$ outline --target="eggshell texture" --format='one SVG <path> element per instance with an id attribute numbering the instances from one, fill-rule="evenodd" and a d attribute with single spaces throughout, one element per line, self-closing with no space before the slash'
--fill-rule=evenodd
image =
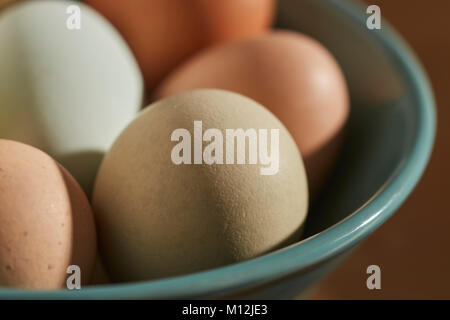
<path id="1" fill-rule="evenodd" d="M 134 118 L 142 103 L 143 87 L 141 74 L 131 52 L 121 37 L 108 22 L 93 10 L 79 2 L 67 1 L 36 1 L 19 2 L 7 7 L 0 15 L 0 137 L 24 142 L 47 152 L 63 164 L 88 189 L 104 151 L 108 149 L 121 130 Z M 81 10 L 81 29 L 76 30 L 67 29 L 67 21 L 73 14 L 66 13 L 67 8 L 75 3 Z"/>
<path id="2" fill-rule="evenodd" d="M 220 266 L 251 258 L 292 243 L 300 239 L 301 228 L 306 216 L 308 201 L 307 182 L 301 157 L 293 139 L 278 119 L 256 102 L 238 94 L 220 90 L 197 90 L 169 97 L 155 103 L 146 109 L 121 134 L 105 157 L 98 173 L 93 196 L 93 205 L 99 229 L 100 252 L 109 275 L 113 281 L 132 281 L 178 275 Z M 279 129 L 279 172 L 273 175 L 260 175 L 260 164 L 174 164 L 171 159 L 171 152 L 176 142 L 171 142 L 171 134 L 175 129 L 185 128 L 193 135 L 193 120 L 201 120 L 204 132 L 210 128 L 219 129 L 225 136 L 225 129 Z"/>
<path id="3" fill-rule="evenodd" d="M 182 91 L 198 88 L 216 88 L 228 90 L 243 94 L 259 102 L 275 114 L 284 124 L 293 136 L 302 154 L 308 175 L 312 197 L 316 194 L 332 169 L 338 153 L 340 142 L 340 133 L 349 114 L 349 97 L 344 77 L 335 59 L 324 47 L 314 40 L 302 34 L 285 31 L 275 31 L 253 38 L 210 49 L 192 58 L 171 74 L 156 92 L 155 97 L 157 99 Z"/>
<path id="4" fill-rule="evenodd" d="M 130 45 L 144 74 L 147 89 L 152 90 L 164 76 L 189 55 L 206 46 L 219 42 L 233 40 L 257 34 L 269 26 L 273 20 L 275 8 L 275 0 L 232 0 L 222 1 L 200 0 L 101 0 L 89 0 L 86 2 L 103 14 L 118 28 Z"/>
<path id="5" fill-rule="evenodd" d="M 96 235 L 92 211 L 86 197 L 80 187 L 67 171 L 46 154 L 30 146 L 12 141 L 0 139 L 0 286 L 6 286 L 37 289 L 56 289 L 65 284 L 67 275 L 66 270 L 69 265 L 74 264 L 80 266 L 82 283 L 88 283 L 93 269 L 96 250 Z"/>

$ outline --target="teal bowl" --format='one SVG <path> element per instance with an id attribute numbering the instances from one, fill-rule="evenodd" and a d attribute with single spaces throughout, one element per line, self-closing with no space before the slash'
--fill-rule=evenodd
<path id="1" fill-rule="evenodd" d="M 314 37 L 324 44 L 336 57 L 345 73 L 351 95 L 352 110 L 346 132 L 345 145 L 334 175 L 318 200 L 312 205 L 305 228 L 305 238 L 300 242 L 278 251 L 247 261 L 203 272 L 153 281 L 87 287 L 80 290 L 30 291 L 0 288 L 0 298 L 71 299 L 152 299 L 175 298 L 229 298 L 274 299 L 298 297 L 306 294 L 308 289 L 330 271 L 353 248 L 391 216 L 405 200 L 419 180 L 425 168 L 431 152 L 435 133 L 435 112 L 433 96 L 425 74 L 411 51 L 398 35 L 382 20 L 382 29 L 369 30 L 366 26 L 367 15 L 363 6 L 352 1 L 338 0 L 279 0 L 277 27 L 301 31 Z"/>

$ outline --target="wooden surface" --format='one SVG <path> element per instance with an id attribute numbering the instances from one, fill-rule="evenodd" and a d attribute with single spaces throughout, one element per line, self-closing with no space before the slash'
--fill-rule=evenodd
<path id="1" fill-rule="evenodd" d="M 436 143 L 429 166 L 421 182 L 407 201 L 395 215 L 356 249 L 351 256 L 320 284 L 312 298 L 317 299 L 450 299 L 450 18 L 450 0 L 425 1 L 421 0 L 379 0 L 365 2 L 380 6 L 382 17 L 388 20 L 403 36 L 415 51 L 428 73 L 435 93 L 438 115 L 438 130 Z M 368 290 L 366 286 L 366 267 L 375 263 L 381 267 L 381 290 Z"/>

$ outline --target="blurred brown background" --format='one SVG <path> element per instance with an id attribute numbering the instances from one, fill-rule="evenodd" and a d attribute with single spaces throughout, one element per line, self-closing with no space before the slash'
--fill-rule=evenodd
<path id="1" fill-rule="evenodd" d="M 366 0 L 366 4 L 375 4 L 380 7 L 382 18 L 388 20 L 403 36 L 415 51 L 427 71 L 435 93 L 438 117 L 438 131 L 432 158 L 423 179 L 408 200 L 395 215 L 356 249 L 350 257 L 319 285 L 312 298 L 317 299 L 450 299 L 450 21 L 448 17 L 450 10 L 450 0 L 435 0 L 431 1 L 419 0 L 377 0 L 372 1 Z M 380 265 L 381 271 L 381 290 L 368 290 L 366 286 L 366 267 L 372 264 Z"/>

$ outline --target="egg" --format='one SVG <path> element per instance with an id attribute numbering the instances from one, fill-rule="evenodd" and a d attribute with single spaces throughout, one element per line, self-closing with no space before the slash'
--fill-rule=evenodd
<path id="1" fill-rule="evenodd" d="M 226 41 L 238 39 L 254 35 L 269 27 L 274 17 L 275 5 L 275 0 L 232 0 L 222 1 L 200 0 L 132 0 L 87 0 L 86 2 L 108 18 L 120 31 L 131 47 L 143 72 L 147 88 L 150 92 L 174 67 L 190 55 L 207 46 Z"/>
<path id="2" fill-rule="evenodd" d="M 134 118 L 142 103 L 143 95 L 142 76 L 131 52 L 121 37 L 109 23 L 93 10 L 79 2 L 37 0 L 20 2 L 6 8 L 0 15 L 0 97 L 0 138 L 22 141 L 45 151 L 62 163 L 77 179 L 87 191 L 91 188 L 96 171 L 103 155 L 123 128 Z M 67 9 L 74 4 L 80 8 L 80 29 L 71 29 L 71 23 L 75 21 L 77 13 Z"/>
<path id="3" fill-rule="evenodd" d="M 93 206 L 98 224 L 99 248 L 106 269 L 112 281 L 132 281 L 173 276 L 221 266 L 256 257 L 299 240 L 307 212 L 308 200 L 307 182 L 302 160 L 296 144 L 286 129 L 277 118 L 261 105 L 242 95 L 220 90 L 195 90 L 169 97 L 154 103 L 143 111 L 122 133 L 105 156 L 98 173 L 93 195 Z"/>
<path id="4" fill-rule="evenodd" d="M 289 31 L 274 31 L 266 34 L 221 46 L 217 46 L 197 55 L 175 70 L 158 89 L 155 95 L 156 99 L 187 90 L 199 88 L 215 88 L 233 91 L 247 96 L 262 104 L 275 114 L 283 123 L 293 136 L 303 156 L 309 180 L 311 194 L 313 198 L 317 195 L 332 170 L 338 154 L 342 139 L 342 130 L 349 114 L 349 94 L 343 74 L 338 64 L 333 57 L 320 43 L 305 35 Z"/>
<path id="5" fill-rule="evenodd" d="M 82 284 L 89 283 L 94 263 L 97 248 L 93 214 L 88 200 L 78 184 L 69 173 L 47 154 L 33 147 L 14 141 L 0 139 L 0 286 L 16 287 L 34 289 L 57 289 L 66 284 L 68 265 L 76 265 L 80 267 Z"/>

